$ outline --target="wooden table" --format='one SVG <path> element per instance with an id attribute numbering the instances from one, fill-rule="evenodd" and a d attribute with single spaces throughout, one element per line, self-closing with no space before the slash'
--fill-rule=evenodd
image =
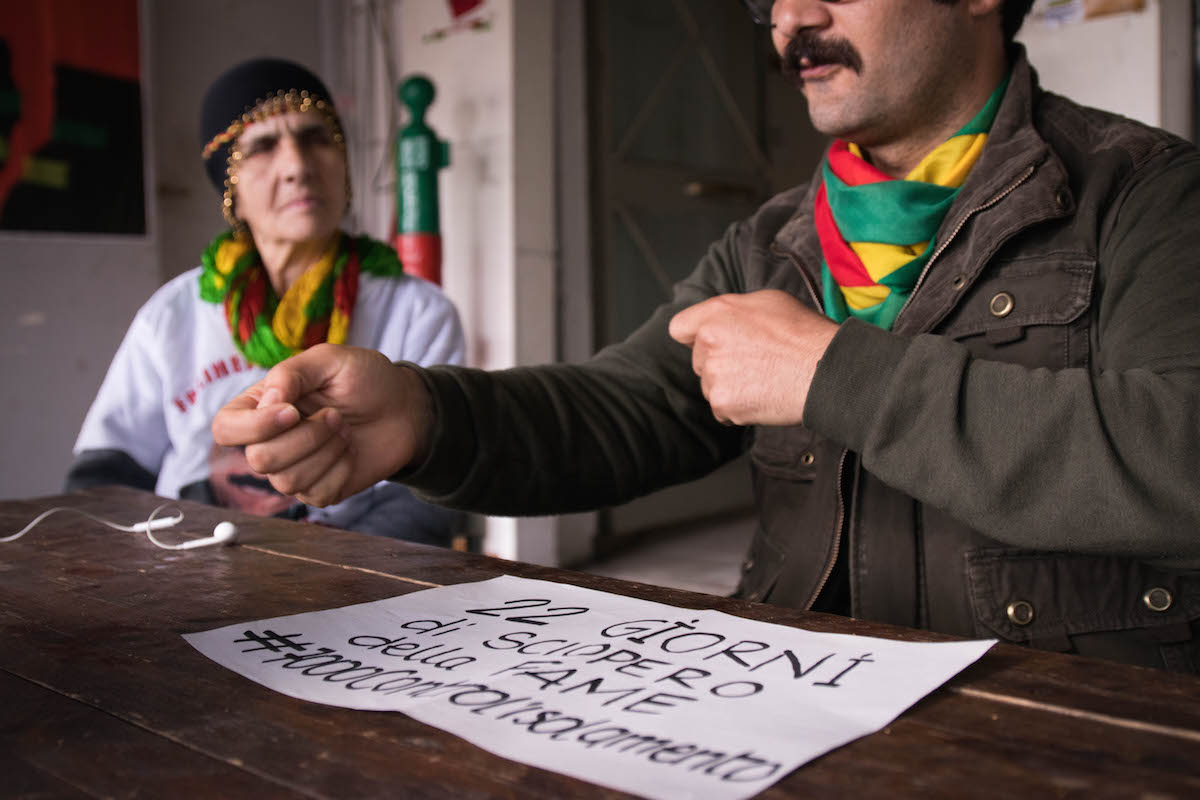
<path id="1" fill-rule="evenodd" d="M 302 702 L 264 688 L 208 660 L 179 636 L 232 623 L 376 600 L 434 586 L 487 579 L 504 573 L 567 583 L 685 607 L 712 608 L 747 618 L 820 630 L 917 640 L 945 639 L 931 634 L 522 564 L 278 520 L 256 519 L 182 501 L 186 531 L 205 536 L 223 518 L 239 523 L 241 545 L 176 552 L 155 549 L 142 534 L 119 533 L 75 515 L 54 515 L 19 541 L 0 545 L 0 797 L 251 797 L 615 798 L 627 795 L 499 757 L 400 713 L 361 712 Z M 764 793 L 763 797 L 998 797 L 1200 797 L 1200 679 L 1001 645 L 886 727 L 801 767 Z M 0 504 L 0 536 L 15 531 L 41 510 L 68 504 L 126 523 L 143 519 L 161 500 L 132 490 L 107 490 Z"/>

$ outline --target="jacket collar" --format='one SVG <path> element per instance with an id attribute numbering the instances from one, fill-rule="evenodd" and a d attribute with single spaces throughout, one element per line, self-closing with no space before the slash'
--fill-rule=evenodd
<path id="1" fill-rule="evenodd" d="M 983 152 L 939 229 L 935 242 L 944 243 L 976 213 L 1014 192 L 1020 192 L 1022 204 L 1009 204 L 1017 217 L 1002 227 L 1005 238 L 1036 222 L 1068 213 L 1073 207 L 1065 167 L 1036 129 L 1034 122 L 1035 104 L 1041 91 L 1035 71 L 1029 63 L 1023 46 L 1015 43 L 1010 52 L 1012 75 Z M 818 166 L 797 211 L 775 235 L 774 248 L 790 252 L 816 285 L 820 285 L 821 251 L 813 219 L 813 201 L 822 179 L 822 169 Z M 927 330 L 944 315 L 947 308 L 933 318 L 928 314 L 913 314 L 920 322 L 915 330 Z M 975 263 L 975 275 L 956 274 L 960 286 L 973 281 L 983 264 Z M 907 319 L 902 330 L 910 332 L 913 326 Z M 931 260 L 929 276 L 938 271 Z M 997 238 L 996 247 L 1003 241 Z"/>

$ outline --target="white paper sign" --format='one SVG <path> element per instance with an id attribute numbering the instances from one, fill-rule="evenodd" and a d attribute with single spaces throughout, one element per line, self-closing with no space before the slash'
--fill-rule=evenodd
<path id="1" fill-rule="evenodd" d="M 562 584 L 505 576 L 486 581 L 431 589 L 359 605 L 238 624 L 183 637 L 209 658 L 263 685 L 296 698 L 354 709 L 400 711 L 507 758 L 649 798 L 743 798 L 757 793 L 807 761 L 881 727 L 985 653 L 995 640 L 928 644 L 815 632 L 743 619 L 712 610 L 695 611 Z"/>

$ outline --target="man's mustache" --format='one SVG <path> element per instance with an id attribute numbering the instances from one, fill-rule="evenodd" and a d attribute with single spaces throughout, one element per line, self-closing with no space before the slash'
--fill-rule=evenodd
<path id="1" fill-rule="evenodd" d="M 780 64 L 783 74 L 798 87 L 803 86 L 802 70 L 825 65 L 840 65 L 848 67 L 858 73 L 862 72 L 862 62 L 861 57 L 850 41 L 838 38 L 821 39 L 815 31 L 802 30 L 789 41 L 782 55 Z"/>

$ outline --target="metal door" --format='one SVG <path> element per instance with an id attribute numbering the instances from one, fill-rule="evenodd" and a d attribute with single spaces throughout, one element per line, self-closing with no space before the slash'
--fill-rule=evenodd
<path id="1" fill-rule="evenodd" d="M 771 66 L 769 36 L 753 24 L 737 0 L 595 0 L 590 4 L 588 32 L 591 117 L 595 342 L 599 346 L 624 338 L 670 295 L 672 284 L 689 274 L 707 248 L 734 221 L 748 216 L 771 194 L 809 178 L 825 144 L 810 126 L 802 97 Z M 694 484 L 672 488 L 608 512 L 601 521 L 597 549 L 603 552 L 628 533 L 748 509 L 752 503 L 747 467 L 741 460 Z"/>

